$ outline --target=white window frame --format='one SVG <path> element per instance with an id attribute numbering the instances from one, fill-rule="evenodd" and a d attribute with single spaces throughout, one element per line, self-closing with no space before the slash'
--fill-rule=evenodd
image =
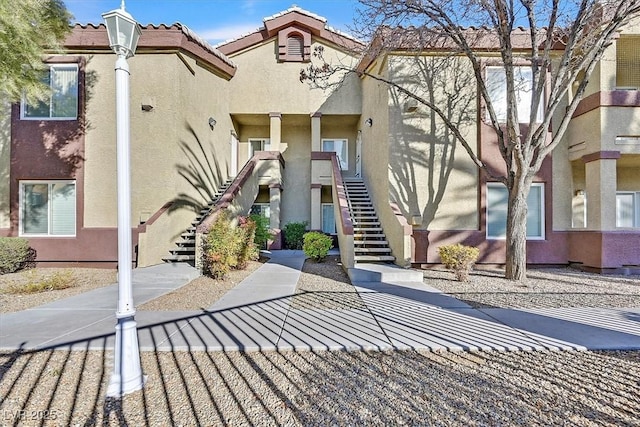
<path id="1" fill-rule="evenodd" d="M 527 240 L 536 241 L 545 240 L 546 236 L 545 227 L 546 229 L 545 216 L 545 183 L 534 183 L 530 186 L 533 188 L 541 188 L 540 195 L 540 208 L 538 212 L 540 220 L 540 224 L 541 236 L 527 236 Z M 497 188 L 507 190 L 503 183 L 491 182 L 486 184 L 486 200 L 487 200 L 485 225 L 486 231 L 486 240 L 505 240 L 507 236 L 494 236 L 489 234 L 490 215 L 491 215 L 489 203 L 489 192 L 491 188 Z M 528 215 L 531 215 L 531 211 L 529 206 Z M 506 212 L 505 217 L 506 219 Z"/>
<path id="2" fill-rule="evenodd" d="M 504 85 L 504 93 L 506 93 L 506 72 L 504 66 L 487 66 L 485 72 L 485 84 L 491 100 L 497 119 L 499 123 L 506 123 L 507 119 L 507 102 L 506 97 L 498 102 L 492 96 L 492 87 L 495 83 L 491 83 L 490 76 L 492 73 L 505 75 L 503 83 Z M 527 102 L 522 101 L 518 103 L 518 123 L 529 123 L 529 111 L 531 104 L 531 100 L 533 89 L 530 85 L 527 91 L 524 87 L 516 88 L 516 95 L 518 99 L 523 98 L 527 100 Z M 540 124 L 543 120 L 543 108 L 544 100 L 539 104 L 535 122 Z M 514 66 L 514 79 L 517 79 L 518 70 L 524 69 L 528 68 L 531 72 L 531 85 L 533 80 L 533 72 L 530 66 L 525 65 L 521 66 Z M 490 115 L 487 107 L 486 116 L 486 121 L 490 121 Z M 514 82 L 518 87 L 518 82 Z M 524 98 L 521 94 L 525 94 Z M 523 111 L 527 111 L 526 115 Z M 522 77 L 522 72 L 519 73 Z"/>
<path id="3" fill-rule="evenodd" d="M 256 150 L 259 151 L 269 151 L 270 147 L 270 139 L 268 138 L 249 138 L 248 141 L 248 159 L 250 159 L 255 155 L 255 151 L 253 149 L 252 143 L 256 142 L 260 142 L 262 150 Z"/>
<path id="4" fill-rule="evenodd" d="M 348 159 L 349 155 L 349 147 L 348 138 L 323 138 L 321 141 L 321 151 L 326 152 L 333 152 L 337 155 L 341 169 L 345 171 L 349 169 L 349 163 Z M 325 142 L 337 142 L 338 140 L 344 144 L 344 149 L 345 155 L 343 159 L 340 152 L 339 153 L 334 150 L 325 150 Z"/>
<path id="5" fill-rule="evenodd" d="M 334 205 L 333 203 L 321 203 L 321 225 L 324 226 L 324 208 L 330 206 L 333 213 L 334 220 L 334 224 L 333 231 L 329 231 L 322 229 L 323 232 L 329 234 L 333 235 L 337 234 L 337 228 L 335 216 Z"/>
<path id="6" fill-rule="evenodd" d="M 49 97 L 49 116 L 27 116 L 27 109 L 28 101 L 23 97 L 20 106 L 20 114 L 21 120 L 50 121 L 62 121 L 77 120 L 79 109 L 79 69 L 78 64 L 68 63 L 59 63 L 57 64 L 48 64 L 48 71 L 50 75 L 56 69 L 68 69 L 72 68 L 75 69 L 76 76 L 75 83 L 75 90 L 76 114 L 73 116 L 62 116 L 56 117 L 52 116 L 53 101 L 52 103 L 53 92 Z M 50 86 L 52 80 L 50 78 Z"/>
<path id="7" fill-rule="evenodd" d="M 616 191 L 616 228 L 621 228 L 625 229 L 634 228 L 640 228 L 640 191 Z M 630 226 L 624 226 L 620 225 L 620 221 L 618 207 L 619 207 L 618 196 L 622 195 L 631 195 L 633 198 L 632 204 L 633 212 L 633 224 Z"/>
<path id="8" fill-rule="evenodd" d="M 260 207 L 260 215 L 268 219 L 270 218 L 270 203 L 266 202 L 268 203 L 253 203 L 252 207 L 250 209 L 250 214 L 253 209 L 253 207 L 258 206 Z M 265 212 L 267 213 L 269 214 L 265 214 Z"/>
<path id="9" fill-rule="evenodd" d="M 77 233 L 77 186 L 75 180 L 21 180 L 19 183 L 19 236 L 32 237 L 49 237 L 54 238 L 63 237 L 75 237 Z M 49 198 L 47 202 L 48 203 L 47 222 L 47 233 L 24 233 L 24 198 L 25 194 L 24 187 L 26 185 L 47 185 L 49 186 L 47 194 Z M 56 184 L 72 184 L 74 187 L 74 234 L 51 234 L 52 216 L 52 211 L 51 196 L 53 192 L 51 187 Z"/>

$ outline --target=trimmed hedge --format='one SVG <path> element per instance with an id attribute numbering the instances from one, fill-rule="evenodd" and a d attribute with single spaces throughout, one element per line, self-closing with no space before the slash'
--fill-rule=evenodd
<path id="1" fill-rule="evenodd" d="M 333 246 L 333 240 L 331 237 L 319 232 L 311 232 L 304 234 L 303 239 L 304 240 L 303 249 L 306 255 L 318 262 L 322 262 L 326 257 L 329 251 Z"/>

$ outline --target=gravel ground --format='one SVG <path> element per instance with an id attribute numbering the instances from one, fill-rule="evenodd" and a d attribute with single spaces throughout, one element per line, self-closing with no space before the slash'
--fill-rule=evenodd
<path id="1" fill-rule="evenodd" d="M 262 259 L 258 261 L 249 261 L 246 269 L 242 270 L 231 270 L 224 279 L 214 279 L 205 276 L 201 276 L 193 280 L 184 286 L 174 291 L 141 305 L 137 307 L 137 311 L 186 311 L 206 309 L 219 299 L 227 292 L 238 284 L 264 263 L 267 259 Z"/>
<path id="2" fill-rule="evenodd" d="M 7 313 L 19 311 L 34 307 L 60 299 L 68 297 L 97 288 L 116 283 L 117 281 L 117 273 L 115 269 L 71 268 L 37 268 L 30 270 L 22 271 L 15 273 L 0 276 L 0 313 Z M 36 281 L 56 273 L 65 273 L 69 271 L 73 272 L 74 282 L 75 286 L 61 290 L 49 291 L 33 294 L 11 294 L 7 293 L 7 289 L 14 284 L 22 284 L 32 281 Z"/>
<path id="3" fill-rule="evenodd" d="M 110 372 L 110 353 L 74 351 L 47 351 L 35 353 L 0 355 L 0 413 L 3 425 L 12 425 L 19 416 L 23 425 L 183 426 L 202 425 L 285 425 L 289 426 L 366 425 L 508 426 L 520 425 L 640 426 L 640 357 L 638 352 L 539 352 L 491 353 L 383 352 L 288 352 L 225 353 L 147 352 L 142 354 L 142 367 L 148 379 L 144 389 L 119 399 L 103 399 Z"/>
<path id="4" fill-rule="evenodd" d="M 348 276 L 342 267 L 339 256 L 328 256 L 323 262 L 319 263 L 307 258 L 305 262 L 296 289 L 296 294 L 292 300 L 291 307 L 295 309 L 332 309 L 337 310 L 360 309 L 366 308 L 361 298 L 349 280 Z"/>
<path id="5" fill-rule="evenodd" d="M 527 274 L 527 279 L 521 283 L 504 279 L 504 272 L 497 270 L 477 270 L 471 273 L 470 282 L 457 282 L 450 271 L 435 269 L 424 270 L 424 283 L 438 289 L 467 303 L 476 308 L 545 308 L 568 307 L 597 307 L 606 308 L 629 307 L 640 307 L 640 276 L 606 276 L 581 272 L 568 268 L 555 268 L 553 269 L 530 269 Z"/>
<path id="6" fill-rule="evenodd" d="M 0 425 L 101 425 L 105 426 L 224 425 L 285 425 L 289 426 L 366 425 L 505 426 L 521 425 L 640 426 L 640 352 L 427 352 L 405 351 L 381 352 L 142 352 L 142 368 L 148 379 L 144 389 L 117 400 L 103 397 L 113 365 L 112 352 L 66 350 L 0 354 Z M 640 277 L 608 277 L 589 275 L 569 270 L 530 271 L 528 282 L 518 285 L 500 278 L 500 272 L 476 272 L 469 283 L 456 282 L 448 271 L 425 270 L 425 283 L 480 306 L 519 307 L 575 306 L 589 302 L 599 307 L 640 306 Z M 362 303 L 334 258 L 322 264 L 306 261 L 293 304 L 298 308 L 315 307 L 347 308 Z M 187 286 L 173 295 L 162 297 L 171 300 L 187 299 L 201 307 L 203 296 Z M 211 295 L 211 283 L 204 285 L 204 293 Z"/>

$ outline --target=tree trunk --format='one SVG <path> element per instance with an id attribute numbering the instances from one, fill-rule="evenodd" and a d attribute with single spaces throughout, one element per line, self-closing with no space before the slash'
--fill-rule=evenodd
<path id="1" fill-rule="evenodd" d="M 527 192 L 525 186 L 514 185 L 509 191 L 509 203 L 507 219 L 506 240 L 506 253 L 505 278 L 516 281 L 520 281 L 526 278 L 526 253 L 527 209 Z"/>

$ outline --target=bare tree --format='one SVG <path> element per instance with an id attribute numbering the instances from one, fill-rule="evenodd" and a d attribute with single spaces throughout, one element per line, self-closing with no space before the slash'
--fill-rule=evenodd
<path id="1" fill-rule="evenodd" d="M 426 106 L 437 115 L 456 137 L 476 165 L 489 179 L 502 182 L 508 191 L 508 206 L 506 232 L 506 278 L 518 281 L 526 277 L 526 239 L 527 199 L 532 183 L 544 160 L 561 142 L 574 112 L 583 96 L 593 70 L 621 28 L 640 11 L 640 0 L 359 0 L 361 4 L 355 26 L 360 36 L 371 41 L 363 58 L 374 58 L 399 49 L 412 49 L 418 54 L 437 51 L 467 58 L 472 68 L 480 98 L 486 110 L 486 122 L 495 132 L 504 167 L 502 171 L 492 168 L 477 154 L 475 141 L 468 140 L 448 118 L 444 107 L 447 100 L 434 100 L 419 96 L 397 82 L 363 67 L 351 71 L 385 82 L 396 90 Z M 500 102 L 496 101 L 495 92 L 487 78 L 483 63 L 489 52 L 500 53 L 499 64 L 502 82 L 507 87 Z M 325 64 L 311 66 L 302 71 L 302 78 L 318 81 L 344 67 Z M 523 106 L 519 99 L 525 91 L 528 102 Z"/>

